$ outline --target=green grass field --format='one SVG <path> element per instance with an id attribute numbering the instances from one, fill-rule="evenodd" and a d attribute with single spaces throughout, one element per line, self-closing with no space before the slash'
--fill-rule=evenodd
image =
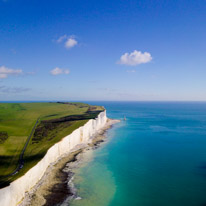
<path id="1" fill-rule="evenodd" d="M 60 103 L 0 103 L 0 187 L 3 187 L 24 174 L 40 160 L 41 160 L 51 146 L 76 129 L 86 123 L 89 119 L 94 118 L 105 108 L 97 106 L 91 106 L 87 104 L 79 103 Z M 19 158 L 22 151 L 28 138 L 32 132 L 32 135 L 23 157 L 24 161 L 24 166 L 16 175 L 8 176 L 18 167 Z M 39 120 L 33 133 L 32 131 L 38 119 Z"/>

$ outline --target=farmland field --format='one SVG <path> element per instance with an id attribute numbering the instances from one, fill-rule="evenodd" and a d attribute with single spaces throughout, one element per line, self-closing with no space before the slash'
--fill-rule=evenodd
<path id="1" fill-rule="evenodd" d="M 97 106 L 92 106 L 82 103 L 72 103 L 58 102 L 56 103 L 0 103 L 0 187 L 4 187 L 14 180 L 21 176 L 37 163 L 37 162 L 43 158 L 49 148 L 64 137 L 69 134 L 77 128 L 85 124 L 89 119 L 94 118 L 105 108 Z M 23 167 L 14 174 L 18 167 L 22 155 L 23 163 L 24 161 Z"/>

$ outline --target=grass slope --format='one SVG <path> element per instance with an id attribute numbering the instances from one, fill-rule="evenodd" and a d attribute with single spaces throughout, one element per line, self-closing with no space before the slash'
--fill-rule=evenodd
<path id="1" fill-rule="evenodd" d="M 40 160 L 41 160 L 49 148 L 64 137 L 79 127 L 83 125 L 90 119 L 96 117 L 103 108 L 96 106 L 91 106 L 87 104 L 79 103 L 66 103 L 60 102 L 58 103 L 0 103 L 0 187 L 3 187 L 24 174 Z M 6 177 L 17 168 L 20 154 L 35 124 L 39 118 L 39 122 L 35 129 L 35 130 L 24 154 L 24 166 L 16 175 Z"/>

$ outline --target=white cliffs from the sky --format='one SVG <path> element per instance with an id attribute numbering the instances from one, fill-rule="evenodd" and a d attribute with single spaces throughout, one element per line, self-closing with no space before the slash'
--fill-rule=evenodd
<path id="1" fill-rule="evenodd" d="M 14 181 L 8 186 L 0 190 L 0 206 L 15 206 L 19 204 L 24 197 L 26 192 L 30 191 L 38 182 L 44 174 L 48 166 L 52 163 L 58 160 L 58 158 L 74 149 L 77 145 L 90 143 L 92 141 L 92 137 L 102 128 L 104 127 L 107 121 L 106 111 L 102 111 L 96 119 L 91 119 L 84 125 L 75 130 L 69 135 L 65 137 L 59 142 L 53 145 L 47 152 L 43 159 L 41 160 L 24 175 L 18 179 Z"/>

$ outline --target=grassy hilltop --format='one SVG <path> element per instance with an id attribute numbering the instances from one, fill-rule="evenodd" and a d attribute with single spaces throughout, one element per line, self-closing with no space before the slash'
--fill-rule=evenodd
<path id="1" fill-rule="evenodd" d="M 4 187 L 14 180 L 21 176 L 38 162 L 46 153 L 49 148 L 54 144 L 59 141 L 65 136 L 69 134 L 77 128 L 85 124 L 89 119 L 94 118 L 105 108 L 97 106 L 91 106 L 87 104 L 79 103 L 66 103 L 60 102 L 58 103 L 0 103 L 0 187 Z M 24 167 L 16 174 L 12 174 L 18 166 L 23 152 Z M 22 151 L 26 148 L 24 152 Z"/>

